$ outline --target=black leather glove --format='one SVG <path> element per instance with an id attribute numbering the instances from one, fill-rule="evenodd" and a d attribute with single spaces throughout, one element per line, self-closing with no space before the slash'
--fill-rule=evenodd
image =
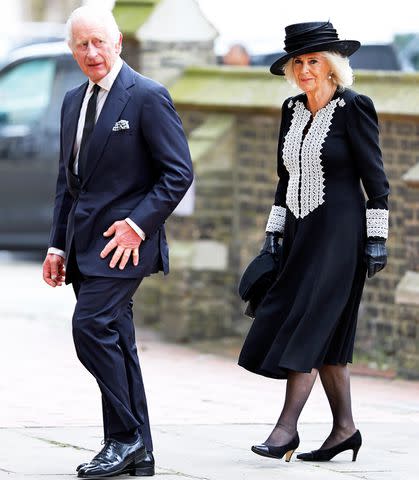
<path id="1" fill-rule="evenodd" d="M 281 246 L 279 242 L 280 236 L 279 232 L 266 232 L 266 235 L 264 243 L 260 252 L 261 253 L 268 253 L 272 254 L 276 257 L 279 258 L 279 256 L 281 252 Z"/>
<path id="2" fill-rule="evenodd" d="M 372 277 L 386 266 L 387 262 L 387 251 L 384 239 L 372 238 L 368 238 L 365 249 L 365 261 L 367 265 L 368 273 L 368 278 Z"/>

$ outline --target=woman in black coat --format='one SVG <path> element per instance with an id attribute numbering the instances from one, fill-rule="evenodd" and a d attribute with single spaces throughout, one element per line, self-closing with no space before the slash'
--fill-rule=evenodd
<path id="1" fill-rule="evenodd" d="M 380 148 L 377 116 L 371 99 L 346 88 L 353 83 L 348 57 L 361 46 L 358 41 L 339 41 L 335 28 L 328 22 L 312 22 L 286 26 L 285 54 L 271 66 L 271 73 L 285 76 L 305 93 L 286 99 L 283 105 L 278 150 L 278 186 L 266 229 L 266 245 L 280 252 L 279 274 L 256 310 L 255 317 L 240 354 L 239 364 L 250 371 L 268 377 L 287 380 L 285 404 L 276 425 L 264 444 L 252 446 L 252 450 L 259 455 L 289 460 L 299 444 L 297 421 L 319 372 L 333 414 L 333 426 L 330 434 L 318 450 L 297 456 L 303 460 L 329 460 L 342 451 L 353 450 L 353 461 L 361 445 L 361 436 L 354 423 L 351 410 L 350 381 L 347 364 L 352 358 L 358 310 L 367 271 L 369 278 L 385 266 L 387 255 L 385 246 L 388 230 L 388 203 L 389 186 L 384 172 Z M 366 205 L 361 185 L 361 181 L 368 198 Z M 283 236 L 282 247 L 277 244 Z"/>

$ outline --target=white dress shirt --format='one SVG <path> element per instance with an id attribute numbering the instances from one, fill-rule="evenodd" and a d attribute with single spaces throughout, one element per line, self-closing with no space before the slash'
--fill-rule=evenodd
<path id="1" fill-rule="evenodd" d="M 96 108 L 96 114 L 95 123 L 96 123 L 102 110 L 107 97 L 111 88 L 123 65 L 122 59 L 118 56 L 110 72 L 97 83 L 101 88 L 98 93 Z M 84 97 L 80 112 L 76 136 L 74 144 L 73 154 L 74 158 L 73 171 L 77 176 L 78 173 L 78 161 L 79 153 L 83 132 L 87 107 L 88 103 L 93 92 L 94 83 L 89 78 L 89 83 Z M 129 218 L 124 219 L 136 233 L 145 241 L 145 234 L 138 225 Z M 65 258 L 65 252 L 54 247 L 50 247 L 47 252 L 59 255 Z"/>

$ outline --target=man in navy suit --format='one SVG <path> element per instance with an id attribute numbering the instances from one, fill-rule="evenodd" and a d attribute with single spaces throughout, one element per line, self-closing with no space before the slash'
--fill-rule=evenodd
<path id="1" fill-rule="evenodd" d="M 105 446 L 89 463 L 78 466 L 78 476 L 83 478 L 109 476 L 125 473 L 141 476 L 154 475 L 154 462 L 146 399 L 137 353 L 132 315 L 132 297 L 144 277 L 159 271 L 168 272 L 168 249 L 163 224 L 187 191 L 193 178 L 190 154 L 181 123 L 166 88 L 134 71 L 120 59 L 122 38 L 111 12 L 90 7 L 81 7 L 73 12 L 68 20 L 69 45 L 78 64 L 89 80 L 66 94 L 61 110 L 61 149 L 53 221 L 48 252 L 43 267 L 43 279 L 52 287 L 72 283 L 77 299 L 73 320 L 73 334 L 77 355 L 83 364 L 95 378 L 101 390 Z"/>

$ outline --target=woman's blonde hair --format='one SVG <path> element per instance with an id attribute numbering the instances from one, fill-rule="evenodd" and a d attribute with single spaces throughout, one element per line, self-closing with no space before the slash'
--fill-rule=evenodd
<path id="1" fill-rule="evenodd" d="M 349 58 L 342 56 L 339 52 L 326 51 L 316 52 L 320 54 L 329 62 L 331 70 L 331 81 L 341 90 L 352 85 L 353 81 L 353 71 L 349 63 Z M 283 69 L 286 79 L 294 86 L 298 86 L 293 70 L 293 57 L 286 62 Z"/>

